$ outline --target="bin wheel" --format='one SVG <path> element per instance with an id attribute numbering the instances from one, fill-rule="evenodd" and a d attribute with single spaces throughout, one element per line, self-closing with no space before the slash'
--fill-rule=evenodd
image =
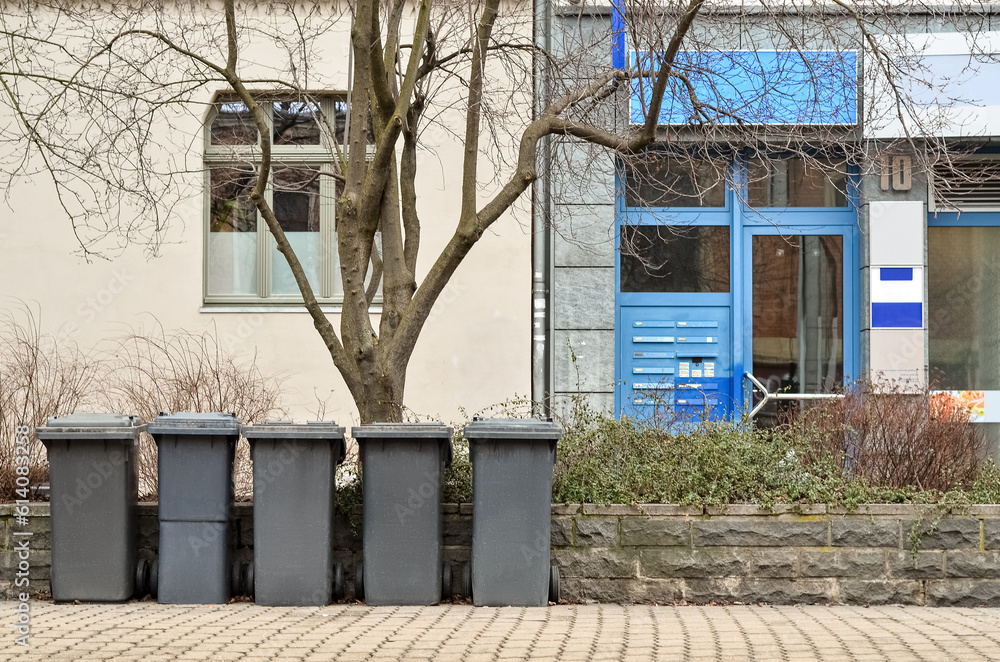
<path id="1" fill-rule="evenodd" d="M 446 563 L 442 565 L 442 585 L 441 587 L 442 599 L 451 599 L 452 595 L 452 568 L 450 564 Z"/>
<path id="2" fill-rule="evenodd" d="M 354 596 L 356 600 L 362 601 L 365 599 L 364 584 L 364 569 L 363 562 L 359 562 L 355 565 L 354 578 Z"/>
<path id="3" fill-rule="evenodd" d="M 241 564 L 237 562 L 231 563 L 230 574 L 230 596 L 238 596 L 243 595 L 243 591 L 241 571 Z"/>
<path id="4" fill-rule="evenodd" d="M 549 596 L 548 598 L 550 602 L 558 603 L 560 598 L 560 577 L 559 568 L 556 566 L 550 566 L 549 592 Z"/>
<path id="5" fill-rule="evenodd" d="M 339 562 L 334 564 L 334 569 L 332 591 L 334 600 L 339 600 L 343 598 L 345 593 L 343 564 Z"/>
<path id="6" fill-rule="evenodd" d="M 453 578 L 454 583 L 453 590 L 455 594 L 462 598 L 471 599 L 472 595 L 471 574 L 471 568 L 469 564 L 460 564 Z"/>
<path id="7" fill-rule="evenodd" d="M 246 597 L 253 598 L 255 594 L 254 569 L 254 563 L 246 563 L 248 564 L 243 564 L 241 573 L 243 593 Z"/>
<path id="8" fill-rule="evenodd" d="M 145 597 L 149 591 L 149 577 L 150 571 L 149 562 L 144 559 L 139 559 L 136 564 L 136 572 L 135 579 L 134 596 L 139 599 Z"/>
<path id="9" fill-rule="evenodd" d="M 148 585 L 148 593 L 154 599 L 158 597 L 158 560 L 154 560 L 149 564 Z"/>

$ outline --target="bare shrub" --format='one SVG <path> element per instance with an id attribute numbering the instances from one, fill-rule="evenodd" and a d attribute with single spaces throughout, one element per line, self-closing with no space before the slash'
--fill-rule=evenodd
<path id="1" fill-rule="evenodd" d="M 55 337 L 42 333 L 39 314 L 26 305 L 14 311 L 7 311 L 0 319 L 0 501 L 10 501 L 17 498 L 14 469 L 16 425 L 30 426 L 29 485 L 37 486 L 48 480 L 48 464 L 45 449 L 34 435 L 34 427 L 45 424 L 49 417 L 72 413 L 84 406 L 95 386 L 96 364 L 75 346 L 61 342 Z"/>
<path id="2" fill-rule="evenodd" d="M 861 383 L 847 390 L 843 399 L 827 401 L 790 417 L 789 422 L 810 440 L 813 454 L 831 457 L 849 473 L 873 486 L 893 488 L 915 487 L 921 490 L 948 490 L 971 486 L 979 474 L 986 457 L 988 440 L 980 427 L 969 421 L 970 410 L 945 394 L 935 393 L 928 389 L 914 393 L 912 388 L 901 384 L 879 384 Z"/>
<path id="3" fill-rule="evenodd" d="M 263 376 L 256 361 L 256 354 L 248 358 L 242 358 L 223 348 L 216 330 L 199 334 L 183 331 L 167 332 L 158 323 L 149 334 L 133 333 L 117 341 L 115 349 L 107 360 L 103 376 L 105 402 L 108 409 L 136 414 L 149 422 L 161 412 L 233 412 L 245 423 L 253 424 L 288 415 L 281 403 L 283 378 Z M 138 466 L 141 498 L 155 499 L 157 492 L 157 449 L 150 436 L 144 433 L 140 441 Z M 236 500 L 252 499 L 252 468 L 247 440 L 241 438 L 237 446 L 234 468 Z"/>

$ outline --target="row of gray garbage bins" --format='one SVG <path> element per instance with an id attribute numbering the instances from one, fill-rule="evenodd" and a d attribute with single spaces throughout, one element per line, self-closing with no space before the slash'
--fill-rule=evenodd
<path id="1" fill-rule="evenodd" d="M 344 572 L 332 553 L 336 466 L 346 458 L 345 429 L 331 422 L 274 422 L 245 426 L 233 414 L 164 413 L 147 425 L 137 417 L 113 414 L 77 414 L 51 419 L 35 432 L 47 449 L 50 466 L 51 540 L 51 588 L 54 601 L 122 601 L 148 594 L 168 604 L 226 603 L 234 594 L 249 595 L 263 605 L 325 605 L 344 594 Z M 470 596 L 476 605 L 541 606 L 559 597 L 558 569 L 550 565 L 550 503 L 556 444 L 563 434 L 560 425 L 536 419 L 476 419 L 465 427 L 473 469 L 472 565 L 454 568 L 442 560 L 442 477 L 452 458 L 451 427 L 433 423 L 388 423 L 354 427 L 351 435 L 358 441 L 363 477 L 363 561 L 354 568 L 355 596 L 372 605 L 429 605 L 456 594 Z M 137 440 L 146 429 L 158 446 L 159 556 L 153 562 L 137 559 Z M 254 509 L 253 564 L 232 564 L 229 547 L 235 446 L 241 434 L 249 440 L 253 465 Z"/>

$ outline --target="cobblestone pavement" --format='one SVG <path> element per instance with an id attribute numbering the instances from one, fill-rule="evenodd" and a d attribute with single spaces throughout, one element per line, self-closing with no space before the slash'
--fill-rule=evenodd
<path id="1" fill-rule="evenodd" d="M 730 606 L 665 606 L 573 605 L 544 608 L 475 608 L 460 605 L 433 607 L 368 607 L 360 605 L 334 605 L 322 608 L 268 608 L 246 603 L 218 606 L 170 606 L 144 602 L 119 605 L 56 605 L 45 602 L 32 603 L 30 650 L 13 643 L 14 602 L 2 609 L 11 627 L 3 626 L 7 640 L 0 648 L 0 660 L 280 660 L 461 660 L 471 662 L 506 660 L 726 660 L 852 660 L 926 660 L 1000 660 L 1000 610 L 908 607 Z"/>

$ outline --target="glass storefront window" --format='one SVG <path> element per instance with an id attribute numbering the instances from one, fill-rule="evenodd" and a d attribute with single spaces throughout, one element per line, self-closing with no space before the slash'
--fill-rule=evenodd
<path id="1" fill-rule="evenodd" d="M 826 159 L 805 159 L 800 156 L 783 159 L 770 159 L 752 158 L 748 164 L 748 204 L 755 208 L 798 207 L 847 207 L 847 170 L 845 162 Z"/>
<path id="2" fill-rule="evenodd" d="M 755 235 L 752 240 L 753 280 L 752 359 L 753 373 L 771 392 L 812 393 L 829 392 L 842 384 L 844 376 L 843 281 L 843 237 L 839 235 L 813 235 L 797 236 Z M 775 405 L 767 405 L 760 418 L 775 413 Z"/>
<path id="3" fill-rule="evenodd" d="M 928 227 L 928 310 L 930 375 L 934 388 L 946 390 L 1000 390 L 1000 256 L 1000 227 Z"/>
<path id="4" fill-rule="evenodd" d="M 1000 390 L 1000 254 L 1000 227 L 932 227 L 928 228 L 928 322 L 930 382 L 932 389 L 990 391 Z M 976 423 L 990 440 L 992 459 L 1000 464 L 1000 423 Z"/>
<path id="5" fill-rule="evenodd" d="M 726 176 L 728 161 L 674 156 L 663 154 L 645 154 L 628 161 L 625 167 L 626 189 L 625 193 L 626 205 L 630 207 L 693 207 L 720 208 L 725 207 Z"/>
<path id="6" fill-rule="evenodd" d="M 730 292 L 730 229 L 726 226 L 634 225 L 621 227 L 621 292 Z"/>

